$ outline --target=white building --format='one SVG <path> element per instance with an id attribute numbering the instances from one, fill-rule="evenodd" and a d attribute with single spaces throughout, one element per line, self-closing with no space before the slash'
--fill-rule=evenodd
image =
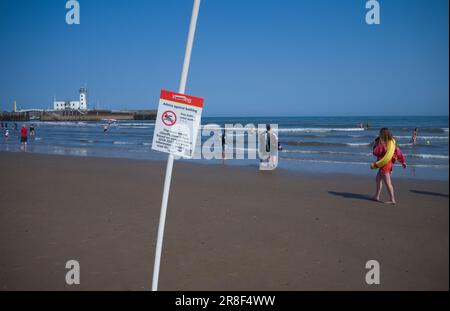
<path id="1" fill-rule="evenodd" d="M 80 88 L 79 93 L 79 101 L 70 101 L 68 100 L 64 101 L 60 101 L 54 100 L 53 107 L 54 110 L 59 110 L 57 111 L 64 110 L 87 110 L 87 104 L 86 89 L 84 88 Z"/>

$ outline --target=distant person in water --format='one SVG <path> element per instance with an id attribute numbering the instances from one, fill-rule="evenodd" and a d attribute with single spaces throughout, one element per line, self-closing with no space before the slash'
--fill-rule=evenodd
<path id="1" fill-rule="evenodd" d="M 6 141 L 10 140 L 9 139 L 9 131 L 10 130 L 6 129 L 4 134 L 5 140 Z"/>
<path id="2" fill-rule="evenodd" d="M 31 124 L 30 129 L 30 136 L 35 136 L 35 128 L 33 124 Z"/>
<path id="3" fill-rule="evenodd" d="M 25 124 L 22 126 L 21 133 L 21 150 L 26 152 L 27 150 L 27 140 L 28 132 L 26 127 Z"/>
<path id="4" fill-rule="evenodd" d="M 415 145 L 416 145 L 418 133 L 418 128 L 415 128 L 413 132 L 411 140 L 414 146 Z"/>
<path id="5" fill-rule="evenodd" d="M 14 130 L 18 130 L 18 126 L 17 123 L 14 123 Z"/>
<path id="6" fill-rule="evenodd" d="M 376 191 L 373 200 L 380 201 L 380 196 L 382 188 L 383 182 L 388 190 L 390 201 L 384 203 L 391 204 L 396 204 L 395 194 L 394 189 L 391 178 L 393 168 L 394 164 L 397 160 L 402 164 L 403 168 L 406 168 L 406 162 L 404 157 L 400 149 L 395 145 L 395 150 L 393 156 L 385 166 L 380 167 L 376 176 Z M 373 145 L 373 155 L 377 157 L 377 161 L 381 159 L 386 155 L 388 143 L 393 141 L 395 143 L 394 137 L 388 128 L 382 128 L 379 133 L 378 137 L 375 141 Z"/>
<path id="7" fill-rule="evenodd" d="M 103 132 L 106 133 L 107 133 L 108 129 L 108 125 L 104 125 L 103 128 Z"/>
<path id="8" fill-rule="evenodd" d="M 266 163 L 270 169 L 275 169 L 278 161 L 277 157 L 278 149 L 280 146 L 278 143 L 278 137 L 273 131 L 270 124 L 266 124 L 266 130 L 261 134 L 260 138 L 260 142 L 262 149 L 260 152 L 260 156 L 262 150 L 264 157 L 260 158 L 260 170 L 262 163 Z"/>
<path id="9" fill-rule="evenodd" d="M 222 133 L 221 141 L 222 151 L 222 157 L 223 163 L 225 159 L 226 143 L 226 130 L 224 129 Z"/>

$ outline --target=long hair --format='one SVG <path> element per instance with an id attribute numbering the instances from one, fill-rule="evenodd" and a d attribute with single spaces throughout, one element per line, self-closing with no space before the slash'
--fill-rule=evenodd
<path id="1" fill-rule="evenodd" d="M 379 133 L 379 139 L 381 143 L 386 144 L 390 141 L 394 139 L 394 138 L 392 134 L 388 128 L 382 128 Z"/>

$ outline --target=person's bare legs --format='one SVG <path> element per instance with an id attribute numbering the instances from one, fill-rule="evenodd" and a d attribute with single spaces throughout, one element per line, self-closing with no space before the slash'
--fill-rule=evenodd
<path id="1" fill-rule="evenodd" d="M 383 175 L 379 170 L 376 176 L 376 190 L 375 195 L 371 198 L 376 201 L 380 201 L 380 196 L 382 188 L 383 176 L 381 175 Z"/>
<path id="2" fill-rule="evenodd" d="M 390 201 L 384 202 L 387 204 L 396 204 L 395 194 L 394 192 L 394 188 L 392 184 L 391 178 L 391 174 L 389 173 L 384 173 L 386 174 L 382 174 L 383 180 L 385 184 L 388 191 L 388 193 L 390 197 Z"/>

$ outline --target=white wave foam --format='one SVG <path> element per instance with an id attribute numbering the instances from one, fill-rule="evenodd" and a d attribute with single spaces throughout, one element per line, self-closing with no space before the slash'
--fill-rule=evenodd
<path id="1" fill-rule="evenodd" d="M 345 145 L 352 146 L 368 146 L 371 144 L 369 143 L 344 143 Z"/>
<path id="2" fill-rule="evenodd" d="M 134 145 L 138 143 L 134 142 L 128 141 L 130 142 L 122 141 L 113 141 L 113 144 L 120 145 Z"/>
<path id="3" fill-rule="evenodd" d="M 119 123 L 117 124 L 119 127 L 124 126 L 136 127 L 147 126 L 145 127 L 151 126 L 155 126 L 155 123 Z"/>
<path id="4" fill-rule="evenodd" d="M 432 139 L 439 140 L 449 140 L 449 137 L 447 136 L 418 136 L 417 139 L 420 140 L 434 140 Z M 396 138 L 407 139 L 411 139 L 411 136 L 395 136 Z"/>
<path id="5" fill-rule="evenodd" d="M 360 128 L 280 128 L 279 127 L 278 132 L 317 132 L 321 133 L 326 132 L 337 132 L 341 131 L 345 132 L 352 131 L 364 131 L 364 129 Z"/>
<path id="6" fill-rule="evenodd" d="M 341 164 L 362 165 L 369 165 L 372 163 L 366 162 L 360 162 L 342 161 L 326 160 L 310 159 L 290 158 L 284 158 L 284 157 L 281 159 L 291 161 L 305 162 L 318 163 L 337 164 Z M 449 165 L 433 164 L 411 164 L 413 165 L 408 165 L 409 167 L 428 168 L 449 168 Z"/>
<path id="7" fill-rule="evenodd" d="M 410 154 L 405 156 L 410 157 L 421 158 L 428 159 L 449 159 L 449 157 L 448 155 L 430 154 Z"/>
<path id="8" fill-rule="evenodd" d="M 343 155 L 362 156 L 372 156 L 372 153 L 351 152 L 332 151 L 328 151 L 316 150 L 318 151 L 312 150 L 283 150 L 280 152 L 285 153 L 305 154 L 322 154 L 339 155 Z"/>
<path id="9" fill-rule="evenodd" d="M 364 131 L 364 129 L 360 128 L 278 128 L 277 131 L 280 132 L 314 132 L 318 133 L 333 132 L 337 132 L 341 131 L 345 132 L 358 131 Z M 249 129 L 244 127 L 243 128 L 237 127 L 235 128 L 225 128 L 230 131 L 249 131 Z M 202 123 L 201 128 L 202 129 L 206 128 L 209 124 L 203 124 Z M 226 129 L 223 127 L 218 127 L 214 129 L 218 129 L 223 130 Z M 258 129 L 258 127 L 255 127 L 255 130 L 266 130 L 264 129 Z"/>

